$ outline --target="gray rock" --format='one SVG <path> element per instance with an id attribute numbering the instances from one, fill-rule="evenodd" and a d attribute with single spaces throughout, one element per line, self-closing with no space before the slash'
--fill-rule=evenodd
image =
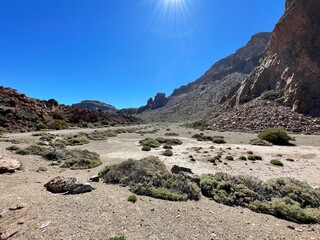
<path id="1" fill-rule="evenodd" d="M 49 191 L 55 193 L 65 193 L 76 194 L 88 192 L 92 191 L 94 188 L 88 183 L 82 182 L 78 182 L 76 178 L 72 177 L 65 177 L 59 176 L 52 179 L 47 183 L 44 185 L 47 189 Z"/>

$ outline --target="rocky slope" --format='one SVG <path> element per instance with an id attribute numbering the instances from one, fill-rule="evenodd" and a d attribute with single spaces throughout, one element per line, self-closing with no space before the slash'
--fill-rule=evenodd
<path id="1" fill-rule="evenodd" d="M 122 117 L 114 114 L 77 108 L 58 104 L 57 100 L 51 99 L 47 101 L 34 99 L 30 98 L 23 94 L 19 93 L 13 89 L 0 86 L 0 127 L 2 131 L 10 132 L 23 131 L 27 131 L 46 128 L 61 129 L 70 126 L 87 126 L 91 124 L 96 126 L 103 125 L 128 124 L 133 123 L 138 123 L 142 120 L 132 117 Z"/>
<path id="2" fill-rule="evenodd" d="M 253 69 L 259 65 L 259 61 L 263 56 L 264 49 L 270 38 L 270 33 L 258 33 L 251 38 L 247 45 L 241 48 L 231 55 L 217 62 L 200 78 L 193 82 L 174 90 L 167 103 L 162 107 L 155 110 L 148 109 L 140 113 L 138 117 L 151 121 L 158 121 L 167 120 L 172 121 L 191 120 L 203 117 L 211 108 L 213 106 L 220 102 L 226 95 L 230 95 L 230 92 L 234 94 L 243 80 Z"/>
<path id="3" fill-rule="evenodd" d="M 99 110 L 105 112 L 115 113 L 119 110 L 113 106 L 99 101 L 93 100 L 85 100 L 83 101 L 79 102 L 81 103 L 72 104 L 73 107 L 76 107 L 84 109 L 93 110 Z"/>
<path id="4" fill-rule="evenodd" d="M 260 96 L 266 90 L 277 90 L 281 95 L 279 99 L 284 105 L 289 107 L 293 110 L 302 113 L 316 116 L 320 116 L 320 17 L 320 1 L 316 0 L 286 0 L 286 9 L 284 14 L 277 24 L 272 34 L 271 39 L 266 49 L 266 55 L 260 67 L 254 70 L 246 80 L 242 84 L 239 90 L 231 101 L 232 105 L 238 104 Z"/>

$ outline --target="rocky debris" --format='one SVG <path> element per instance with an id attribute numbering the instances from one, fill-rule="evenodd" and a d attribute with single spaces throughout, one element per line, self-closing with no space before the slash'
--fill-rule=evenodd
<path id="1" fill-rule="evenodd" d="M 230 105 L 240 104 L 245 101 L 259 97 L 264 91 L 273 90 L 280 92 L 282 96 L 280 100 L 282 101 L 284 105 L 297 112 L 315 116 L 320 116 L 320 23 L 320 1 L 316 0 L 287 0 L 285 13 L 279 21 L 273 30 L 271 39 L 266 49 L 266 55 L 261 65 L 252 72 L 243 82 L 237 93 L 230 101 Z"/>
<path id="2" fill-rule="evenodd" d="M 80 103 L 72 104 L 73 107 L 76 107 L 89 110 L 99 110 L 105 112 L 115 113 L 119 110 L 114 107 L 114 106 L 107 104 L 106 103 L 94 100 L 86 100 L 82 101 Z"/>
<path id="3" fill-rule="evenodd" d="M 19 169 L 21 167 L 21 163 L 15 159 L 5 158 L 1 156 L 0 157 L 0 174 L 7 173 L 11 173 L 15 172 L 15 170 Z"/>
<path id="4" fill-rule="evenodd" d="M 142 120 L 133 117 L 119 116 L 113 113 L 110 113 L 67 106 L 59 104 L 56 100 L 52 99 L 47 101 L 30 98 L 23 94 L 19 93 L 13 89 L 0 86 L 0 127 L 7 132 L 15 132 L 19 131 L 22 132 L 46 128 L 53 129 L 60 129 L 69 126 L 77 125 L 81 127 L 87 124 L 92 124 L 97 126 L 104 125 L 109 125 L 138 123 Z"/>
<path id="5" fill-rule="evenodd" d="M 44 187 L 46 187 L 48 191 L 50 191 L 54 193 L 61 193 L 78 194 L 92 191 L 94 188 L 89 183 L 81 182 L 77 181 L 77 179 L 73 177 L 63 177 L 59 176 L 54 178 L 44 185 Z"/>
<path id="6" fill-rule="evenodd" d="M 316 134 L 320 133 L 320 117 L 309 117 L 291 110 L 290 108 L 280 105 L 273 101 L 269 101 L 258 99 L 254 99 L 254 100 L 227 110 L 223 109 L 219 111 L 216 111 L 206 117 L 202 122 L 205 125 L 218 129 L 232 131 L 260 131 L 267 128 L 276 127 L 282 128 L 294 133 Z"/>

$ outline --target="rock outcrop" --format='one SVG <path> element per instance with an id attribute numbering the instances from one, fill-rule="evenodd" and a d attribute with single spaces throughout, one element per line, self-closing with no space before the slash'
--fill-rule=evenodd
<path id="1" fill-rule="evenodd" d="M 72 177 L 63 177 L 59 176 L 52 179 L 43 186 L 46 187 L 48 191 L 50 191 L 54 193 L 61 193 L 78 194 L 87 192 L 91 192 L 94 188 L 89 183 L 85 183 L 79 182 L 76 178 Z"/>
<path id="2" fill-rule="evenodd" d="M 138 123 L 142 121 L 134 117 L 121 116 L 111 113 L 84 109 L 62 105 L 53 99 L 47 101 L 30 98 L 23 94 L 19 93 L 13 89 L 0 86 L 0 127 L 2 131 L 10 132 L 25 131 L 37 130 L 45 128 L 59 129 L 74 125 L 83 126 L 90 124 L 97 125 L 110 125 L 123 124 Z"/>
<path id="3" fill-rule="evenodd" d="M 119 110 L 113 106 L 99 101 L 93 100 L 85 100 L 83 101 L 79 102 L 81 103 L 72 104 L 73 107 L 76 107 L 89 110 L 99 110 L 103 112 L 106 112 L 115 113 Z"/>
<path id="4" fill-rule="evenodd" d="M 261 65 L 257 68 L 245 79 L 237 93 L 230 102 L 233 106 L 253 99 L 261 95 L 264 91 L 271 90 L 275 90 L 281 93 L 281 100 L 284 105 L 289 107 L 293 110 L 302 113 L 315 116 L 320 116 L 320 13 L 320 1 L 316 0 L 287 0 L 285 13 L 276 25 L 269 43 L 266 49 L 266 56 Z"/>
<path id="5" fill-rule="evenodd" d="M 195 81 L 187 85 L 174 90 L 171 96 L 167 99 L 167 103 L 163 107 L 155 109 L 151 107 L 144 109 L 138 113 L 138 116 L 148 121 L 181 121 L 198 119 L 205 116 L 213 106 L 225 99 L 231 92 L 236 92 L 244 79 L 255 67 L 259 66 L 259 62 L 263 57 L 265 47 L 270 38 L 270 33 L 264 33 L 255 34 L 246 45 L 238 50 L 233 54 L 217 62 L 201 77 Z"/>
<path id="6" fill-rule="evenodd" d="M 0 157 L 0 174 L 7 173 L 11 173 L 15 172 L 15 170 L 19 169 L 21 167 L 21 163 L 15 159 L 5 158 L 1 156 Z"/>

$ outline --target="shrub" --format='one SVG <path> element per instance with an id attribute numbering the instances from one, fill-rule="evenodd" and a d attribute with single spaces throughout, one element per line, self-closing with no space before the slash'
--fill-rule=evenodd
<path id="1" fill-rule="evenodd" d="M 61 166 L 66 168 L 77 169 L 87 169 L 96 167 L 102 164 L 99 154 L 86 150 L 65 150 L 65 154 L 64 159 L 63 157 L 64 162 Z"/>
<path id="2" fill-rule="evenodd" d="M 256 178 L 245 176 L 234 176 L 224 173 L 217 173 L 215 174 L 206 174 L 201 176 L 200 186 L 203 194 L 208 197 L 213 198 L 216 202 L 234 206 L 241 206 L 246 207 L 254 211 L 273 215 L 291 221 L 302 223 L 320 223 L 320 189 L 314 189 L 306 183 L 290 178 L 284 178 L 272 179 L 264 183 Z"/>
<path id="3" fill-rule="evenodd" d="M 91 140 L 106 140 L 107 138 L 106 133 L 101 131 L 96 130 L 92 132 L 86 134 L 86 137 Z"/>
<path id="4" fill-rule="evenodd" d="M 282 93 L 281 95 L 281 92 L 274 90 L 268 90 L 270 91 L 266 91 L 261 94 L 261 99 L 267 100 L 271 100 L 273 101 L 281 97 Z"/>
<path id="5" fill-rule="evenodd" d="M 168 136 L 179 136 L 179 134 L 177 133 L 166 133 L 163 135 Z"/>
<path id="6" fill-rule="evenodd" d="M 49 169 L 45 168 L 47 167 L 42 166 L 38 167 L 39 168 L 35 171 L 38 172 L 45 172 Z"/>
<path id="7" fill-rule="evenodd" d="M 164 156 L 173 156 L 173 151 L 169 149 L 166 149 L 163 153 Z"/>
<path id="8" fill-rule="evenodd" d="M 253 155 L 249 155 L 247 159 L 253 161 L 258 160 L 262 160 L 262 157 L 260 156 Z"/>
<path id="9" fill-rule="evenodd" d="M 290 158 L 287 158 L 286 161 L 293 162 L 294 162 L 294 159 Z"/>
<path id="10" fill-rule="evenodd" d="M 109 238 L 109 240 L 125 240 L 127 239 L 123 236 L 117 236 Z"/>
<path id="11" fill-rule="evenodd" d="M 265 140 L 274 144 L 279 145 L 288 145 L 290 140 L 293 140 L 287 133 L 286 131 L 280 128 L 270 128 L 262 131 L 258 136 L 260 139 Z"/>
<path id="12" fill-rule="evenodd" d="M 157 141 L 162 144 L 163 143 L 165 143 L 165 139 L 161 137 L 156 138 Z"/>
<path id="13" fill-rule="evenodd" d="M 37 145 L 31 145 L 23 149 L 17 150 L 16 153 L 22 155 L 33 155 L 44 156 L 49 153 L 49 152 L 53 150 L 50 148 L 44 147 Z"/>
<path id="14" fill-rule="evenodd" d="M 229 155 L 225 157 L 226 160 L 233 161 L 234 160 L 233 156 Z"/>
<path id="15" fill-rule="evenodd" d="M 213 137 L 211 136 L 207 136 L 202 133 L 200 134 L 195 134 L 191 137 L 194 138 L 196 138 L 198 142 L 199 141 L 213 141 Z"/>
<path id="16" fill-rule="evenodd" d="M 183 143 L 181 140 L 177 139 L 164 139 L 165 142 L 164 143 L 168 145 L 182 145 Z"/>
<path id="17" fill-rule="evenodd" d="M 67 124 L 65 120 L 55 119 L 57 120 L 54 120 L 50 123 L 49 128 L 59 130 L 67 128 Z"/>
<path id="18" fill-rule="evenodd" d="M 277 159 L 274 159 L 269 162 L 273 165 L 280 166 L 284 166 L 284 165 L 281 161 Z"/>
<path id="19" fill-rule="evenodd" d="M 62 139 L 57 139 L 54 141 L 50 142 L 50 146 L 55 148 L 59 148 L 61 149 L 66 147 L 67 144 L 68 146 L 68 142 L 66 140 Z"/>
<path id="20" fill-rule="evenodd" d="M 193 183 L 185 177 L 180 174 L 173 174 L 167 170 L 165 165 L 156 157 L 150 156 L 139 161 L 137 160 L 130 159 L 119 164 L 108 166 L 100 173 L 106 183 L 120 184 L 124 186 L 129 186 L 131 191 L 139 195 L 145 195 L 157 198 L 174 201 L 197 200 L 200 198 L 200 190 L 197 185 Z"/>
<path id="21" fill-rule="evenodd" d="M 143 146 L 142 149 L 142 151 L 151 151 L 151 147 L 149 146 Z"/>
<path id="22" fill-rule="evenodd" d="M 88 144 L 90 142 L 88 138 L 87 139 L 86 134 L 82 133 L 77 133 L 79 134 L 65 136 L 64 139 L 65 140 L 67 145 L 74 146 Z"/>
<path id="23" fill-rule="evenodd" d="M 137 201 L 137 196 L 135 195 L 131 195 L 128 197 L 128 201 L 134 203 Z"/>
<path id="24" fill-rule="evenodd" d="M 253 151 L 247 151 L 248 154 L 252 155 L 253 153 Z"/>
<path id="25" fill-rule="evenodd" d="M 106 130 L 108 131 L 104 131 L 104 135 L 107 137 L 117 137 L 118 136 L 118 132 L 114 130 Z"/>
<path id="26" fill-rule="evenodd" d="M 40 140 L 50 142 L 57 137 L 56 136 L 56 135 L 50 133 L 44 132 L 45 133 L 41 133 L 41 134 Z"/>
<path id="27" fill-rule="evenodd" d="M 168 145 L 166 144 L 162 147 L 165 149 L 173 149 L 171 145 Z"/>
<path id="28" fill-rule="evenodd" d="M 214 137 L 212 141 L 217 144 L 223 144 L 227 142 L 225 141 L 223 136 L 214 136 Z"/>
<path id="29" fill-rule="evenodd" d="M 138 142 L 143 146 L 148 146 L 152 148 L 156 148 L 160 146 L 161 144 L 155 139 L 149 138 L 145 138 L 147 139 L 141 140 Z"/>
<path id="30" fill-rule="evenodd" d="M 265 140 L 259 139 L 252 139 L 251 141 L 250 139 L 250 143 L 251 145 L 266 146 L 270 146 L 274 145 L 272 143 Z"/>
<path id="31" fill-rule="evenodd" d="M 21 150 L 19 149 L 21 148 L 15 145 L 13 145 L 8 147 L 7 146 L 6 150 L 13 151 Z"/>
<path id="32" fill-rule="evenodd" d="M 239 159 L 242 160 L 246 161 L 247 159 L 247 157 L 245 156 L 240 156 Z"/>

